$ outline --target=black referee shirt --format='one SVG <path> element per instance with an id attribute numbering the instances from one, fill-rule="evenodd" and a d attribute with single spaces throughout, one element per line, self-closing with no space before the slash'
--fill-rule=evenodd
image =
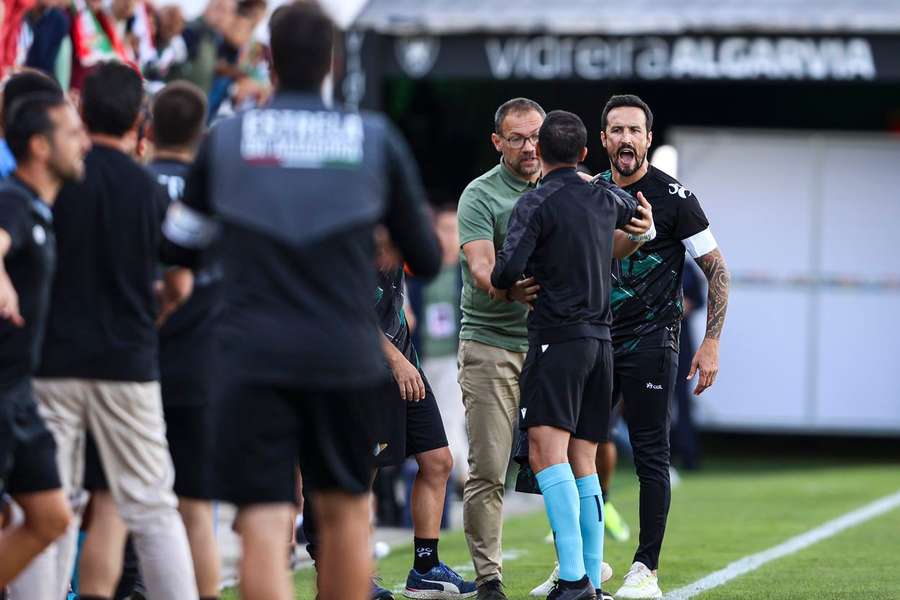
<path id="1" fill-rule="evenodd" d="M 611 185 L 591 185 L 581 179 L 574 168 L 559 168 L 545 175 L 539 187 L 523 195 L 517 203 L 510 218 L 508 235 L 497 257 L 491 280 L 495 288 L 508 289 L 523 276 L 533 276 L 542 288 L 528 317 L 529 340 L 533 343 L 547 344 L 588 337 L 610 341 L 610 306 L 612 243 L 614 229 L 624 227 L 636 213 L 637 202 Z"/>

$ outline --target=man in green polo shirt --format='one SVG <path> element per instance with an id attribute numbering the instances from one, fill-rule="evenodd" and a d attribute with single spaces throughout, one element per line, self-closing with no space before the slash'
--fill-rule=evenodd
<path id="1" fill-rule="evenodd" d="M 526 322 L 528 310 L 527 303 L 536 297 L 537 287 L 531 279 L 521 281 L 507 292 L 493 289 L 490 280 L 496 253 L 504 244 L 510 214 L 520 196 L 535 185 L 541 173 L 535 147 L 545 112 L 536 102 L 518 97 L 501 105 L 495 115 L 492 142 L 502 158 L 499 164 L 470 183 L 462 193 L 458 208 L 463 284 L 461 303 L 462 317 L 458 363 L 469 441 L 469 477 L 464 488 L 464 528 L 477 576 L 478 600 L 506 600 L 501 584 L 502 560 L 501 556 L 502 514 L 504 483 L 518 416 L 519 400 L 518 381 L 528 347 Z"/>

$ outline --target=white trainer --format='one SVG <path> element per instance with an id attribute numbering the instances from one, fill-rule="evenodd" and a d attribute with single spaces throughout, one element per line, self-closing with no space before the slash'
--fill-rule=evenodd
<path id="1" fill-rule="evenodd" d="M 658 583 L 658 579 L 647 566 L 640 562 L 635 562 L 626 575 L 622 587 L 615 593 L 615 597 L 619 600 L 628 599 L 636 599 L 640 600 L 653 599 L 662 599 L 662 593 Z"/>
<path id="2" fill-rule="evenodd" d="M 542 583 L 531 591 L 529 595 L 533 597 L 546 597 L 553 588 L 559 578 L 559 565 L 556 563 L 552 572 L 546 581 Z M 604 561 L 601 566 L 601 583 L 605 583 L 613 577 L 613 571 L 611 566 Z"/>

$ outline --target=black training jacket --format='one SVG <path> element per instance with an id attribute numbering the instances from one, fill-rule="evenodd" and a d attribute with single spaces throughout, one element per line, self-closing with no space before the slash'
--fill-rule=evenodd
<path id="1" fill-rule="evenodd" d="M 615 186 L 606 182 L 589 184 L 581 179 L 574 168 L 559 168 L 545 175 L 540 185 L 520 198 L 511 214 L 508 235 L 497 257 L 491 280 L 495 288 L 508 289 L 521 277 L 533 276 L 541 288 L 528 319 L 529 339 L 531 343 L 547 344 L 588 337 L 610 340 L 611 311 L 610 306 L 612 247 L 614 229 L 623 227 L 635 215 L 637 204 L 632 197 Z"/>

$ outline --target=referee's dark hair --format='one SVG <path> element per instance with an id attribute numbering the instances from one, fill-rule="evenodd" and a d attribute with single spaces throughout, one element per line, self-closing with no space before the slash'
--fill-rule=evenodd
<path id="1" fill-rule="evenodd" d="M 119 62 L 104 62 L 92 69 L 85 79 L 82 91 L 82 117 L 87 128 L 90 133 L 110 135 L 116 137 L 122 137 L 137 124 L 144 98 L 142 77 L 131 67 Z"/>
<path id="2" fill-rule="evenodd" d="M 2 94 L 3 114 L 1 123 L 5 127 L 8 110 L 18 98 L 35 93 L 46 93 L 63 97 L 63 92 L 59 84 L 52 78 L 41 71 L 35 69 L 27 68 L 10 77 L 4 85 Z"/>
<path id="3" fill-rule="evenodd" d="M 57 94 L 46 92 L 35 92 L 17 97 L 6 110 L 9 120 L 8 125 L 5 130 L 5 139 L 11 153 L 18 163 L 24 162 L 29 158 L 31 141 L 33 137 L 41 135 L 50 137 L 56 126 L 50 114 L 51 110 L 64 106 L 67 102 L 62 94 Z"/>
<path id="4" fill-rule="evenodd" d="M 566 111 L 556 110 L 548 113 L 540 129 L 538 142 L 539 154 L 543 162 L 552 165 L 575 165 L 581 157 L 581 153 L 587 142 L 587 132 L 583 121 L 576 115 Z"/>
<path id="5" fill-rule="evenodd" d="M 335 27 L 333 21 L 314 0 L 297 0 L 290 4 L 284 5 L 275 11 L 270 20 L 270 42 L 273 65 L 279 89 L 317 93 L 323 81 L 331 69 L 333 48 L 335 39 Z"/>
<path id="6" fill-rule="evenodd" d="M 496 111 L 494 117 L 494 132 L 499 135 L 503 135 L 501 129 L 504 120 L 509 113 L 521 113 L 534 111 L 541 115 L 542 118 L 546 116 L 544 109 L 535 101 L 521 97 L 517 97 L 503 103 Z"/>
<path id="7" fill-rule="evenodd" d="M 152 119 L 153 141 L 157 148 L 194 148 L 204 134 L 207 109 L 207 99 L 202 90 L 194 84 L 187 81 L 175 81 L 165 86 L 154 98 L 152 104 Z"/>
<path id="8" fill-rule="evenodd" d="M 606 130 L 608 113 L 615 108 L 624 107 L 632 107 L 641 109 L 645 113 L 647 133 L 652 131 L 653 121 L 653 114 L 650 108 L 640 97 L 630 94 L 624 95 L 615 95 L 611 97 L 603 109 L 601 119 L 601 127 L 604 132 Z"/>

